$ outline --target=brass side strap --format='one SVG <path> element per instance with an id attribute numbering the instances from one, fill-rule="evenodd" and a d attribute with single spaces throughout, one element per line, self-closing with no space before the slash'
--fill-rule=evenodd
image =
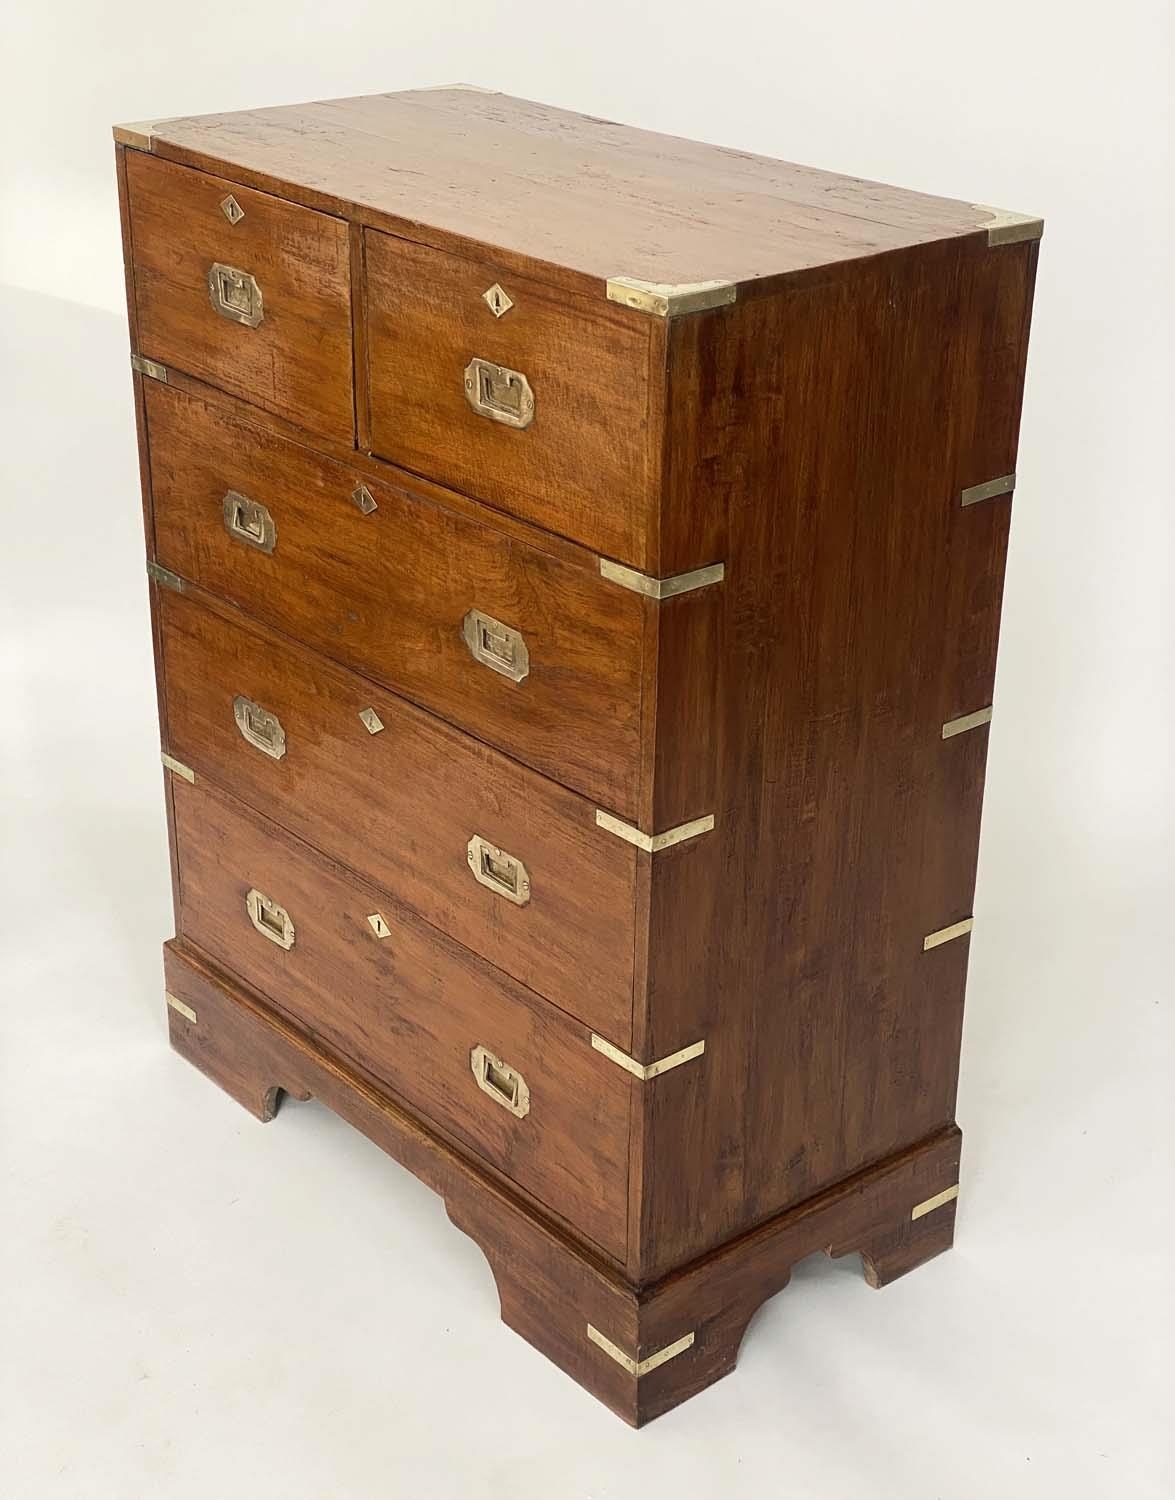
<path id="1" fill-rule="evenodd" d="M 988 481 L 962 489 L 959 502 L 964 507 L 1012 492 L 1015 488 L 1016 476 L 1013 472 Z"/>
<path id="2" fill-rule="evenodd" d="M 165 992 L 166 1004 L 192 1024 L 197 1024 L 197 1014 L 190 1006 L 169 992 Z"/>
<path id="3" fill-rule="evenodd" d="M 594 1049 L 642 1081 L 653 1079 L 703 1054 L 705 1049 L 705 1041 L 701 1040 L 650 1064 L 642 1064 L 599 1035 L 592 1033 L 591 1044 Z"/>
<path id="4" fill-rule="evenodd" d="M 911 1211 L 911 1221 L 916 1220 L 954 1200 L 958 1197 L 960 1189 L 958 1183 L 915 1205 Z"/>
<path id="5" fill-rule="evenodd" d="M 982 726 L 990 722 L 993 714 L 993 706 L 987 706 L 972 713 L 949 720 L 942 725 L 941 736 L 943 740 Z"/>
<path id="6" fill-rule="evenodd" d="M 695 1340 L 695 1333 L 691 1332 L 652 1355 L 638 1361 L 627 1354 L 603 1335 L 593 1325 L 587 1324 L 587 1337 L 607 1355 L 625 1368 L 630 1375 L 638 1378 L 649 1373 L 690 1348 Z"/>
<path id="7" fill-rule="evenodd" d="M 154 582 L 178 592 L 183 592 L 183 581 L 178 575 L 152 560 L 147 560 L 146 569 L 148 575 Z"/>
<path id="8" fill-rule="evenodd" d="M 161 752 L 161 759 L 163 766 L 187 781 L 194 784 L 196 780 L 194 770 L 165 752 Z"/>
<path id="9" fill-rule="evenodd" d="M 706 587 L 724 580 L 724 563 L 714 564 L 685 573 L 662 579 L 655 578 L 601 557 L 598 564 L 603 578 L 629 590 L 658 601 Z"/>
<path id="10" fill-rule="evenodd" d="M 712 830 L 716 824 L 714 814 L 703 817 L 656 835 L 649 835 L 607 812 L 597 810 L 595 816 L 597 826 L 617 836 L 647 852 L 654 853 Z"/>
<path id="11" fill-rule="evenodd" d="M 928 951 L 947 942 L 970 933 L 974 925 L 974 920 L 971 916 L 956 923 L 927 935 L 923 942 L 923 951 Z"/>
<path id="12" fill-rule="evenodd" d="M 164 365 L 138 354 L 133 353 L 130 357 L 132 369 L 140 374 L 166 384 L 168 383 L 168 371 Z"/>

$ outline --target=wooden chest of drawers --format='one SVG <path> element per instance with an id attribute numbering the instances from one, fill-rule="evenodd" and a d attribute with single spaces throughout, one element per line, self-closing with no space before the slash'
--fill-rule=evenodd
<path id="1" fill-rule="evenodd" d="M 960 1161 L 954 1104 L 985 758 L 1039 221 L 641 132 L 462 87 L 116 128 L 177 927 L 164 956 L 172 1044 L 264 1120 L 283 1093 L 323 1099 L 436 1189 L 494 1266 L 505 1320 L 632 1423 L 647 1421 L 731 1370 L 748 1319 L 810 1252 L 858 1253 L 879 1285 L 951 1244 Z"/>

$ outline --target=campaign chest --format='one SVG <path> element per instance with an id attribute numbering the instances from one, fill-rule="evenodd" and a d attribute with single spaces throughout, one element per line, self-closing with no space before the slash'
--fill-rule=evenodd
<path id="1" fill-rule="evenodd" d="M 747 1321 L 810 1252 L 858 1253 L 879 1285 L 950 1245 L 960 1176 L 955 1092 L 1000 605 L 1040 221 L 661 136 L 458 86 L 115 128 L 176 918 L 164 958 L 172 1045 L 264 1120 L 284 1095 L 321 1098 L 434 1188 L 495 1269 L 504 1320 L 633 1424 L 658 1415 L 732 1369 Z"/>

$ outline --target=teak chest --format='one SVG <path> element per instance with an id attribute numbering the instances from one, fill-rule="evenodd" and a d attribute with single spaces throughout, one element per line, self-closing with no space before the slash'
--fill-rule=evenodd
<path id="1" fill-rule="evenodd" d="M 860 1252 L 872 1283 L 886 1282 L 951 1244 L 959 1174 L 954 1102 L 1000 604 L 1040 221 L 651 134 L 460 86 L 115 128 L 178 935 L 164 953 L 172 1044 L 263 1120 L 283 1094 L 321 1098 L 434 1188 L 495 1269 L 504 1320 L 633 1424 L 655 1417 L 731 1370 L 749 1317 L 807 1254 Z"/>

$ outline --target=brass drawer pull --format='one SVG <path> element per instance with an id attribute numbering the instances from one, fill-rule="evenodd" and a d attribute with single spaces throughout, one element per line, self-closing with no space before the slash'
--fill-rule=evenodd
<path id="1" fill-rule="evenodd" d="M 278 717 L 255 702 L 238 694 L 233 701 L 234 718 L 240 733 L 247 742 L 263 753 L 279 761 L 286 754 L 286 735 Z"/>
<path id="2" fill-rule="evenodd" d="M 268 554 L 273 554 L 276 541 L 276 528 L 271 514 L 265 506 L 231 489 L 225 495 L 222 508 L 225 528 L 233 537 Z"/>
<path id="3" fill-rule="evenodd" d="M 477 609 L 472 609 L 464 616 L 462 633 L 467 646 L 475 660 L 515 682 L 521 682 L 529 674 L 529 652 L 521 633 Z"/>
<path id="4" fill-rule="evenodd" d="M 492 1054 L 481 1044 L 471 1050 L 471 1068 L 478 1087 L 493 1099 L 519 1118 L 525 1117 L 530 1107 L 529 1089 L 521 1075 L 514 1069 Z"/>
<path id="5" fill-rule="evenodd" d="M 257 931 L 281 948 L 288 950 L 293 947 L 295 940 L 294 925 L 287 911 L 255 888 L 249 891 L 246 898 L 246 907 L 250 920 Z"/>
<path id="6" fill-rule="evenodd" d="M 475 834 L 470 840 L 467 847 L 468 862 L 475 879 L 495 893 L 520 906 L 527 904 L 531 897 L 531 882 L 526 868 L 521 861 Z"/>
<path id="7" fill-rule="evenodd" d="M 221 263 L 214 263 L 209 269 L 207 281 L 211 305 L 220 316 L 254 329 L 260 324 L 264 316 L 261 290 L 255 278 L 249 273 Z"/>
<path id="8" fill-rule="evenodd" d="M 535 399 L 527 378 L 522 374 L 475 356 L 464 370 L 464 383 L 467 400 L 475 412 L 490 419 L 518 429 L 527 428 L 534 418 Z"/>

